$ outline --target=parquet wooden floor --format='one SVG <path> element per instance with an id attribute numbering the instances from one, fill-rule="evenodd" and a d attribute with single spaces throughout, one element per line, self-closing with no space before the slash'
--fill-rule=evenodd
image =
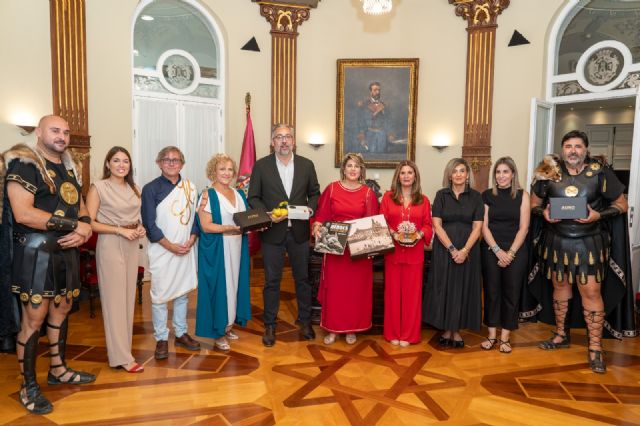
<path id="1" fill-rule="evenodd" d="M 71 317 L 68 356 L 72 366 L 97 374 L 97 382 L 83 386 L 46 386 L 47 350 L 44 344 L 38 363 L 38 376 L 44 392 L 54 402 L 54 412 L 46 416 L 28 415 L 16 399 L 20 380 L 15 355 L 0 354 L 0 424 L 126 425 L 139 424 L 164 425 L 318 425 L 421 425 L 441 422 L 451 425 L 545 425 L 640 424 L 640 340 L 605 341 L 609 372 L 605 375 L 595 375 L 587 368 L 584 332 L 574 331 L 574 344 L 570 349 L 551 352 L 537 350 L 537 342 L 549 336 L 549 327 L 541 324 L 524 324 L 513 336 L 514 352 L 509 355 L 479 350 L 482 334 L 464 333 L 466 345 L 463 350 L 442 350 L 437 347 L 435 330 L 423 330 L 423 343 L 403 349 L 390 345 L 378 334 L 360 336 L 356 345 L 350 346 L 342 340 L 331 346 L 322 345 L 322 331 L 317 327 L 318 338 L 312 343 L 302 341 L 295 326 L 295 301 L 290 273 L 284 277 L 277 345 L 265 349 L 261 343 L 261 275 L 259 270 L 252 275 L 252 300 L 255 318 L 246 329 L 239 330 L 240 340 L 232 343 L 232 351 L 226 354 L 213 349 L 211 340 L 202 338 L 203 348 L 198 354 L 175 348 L 171 342 L 169 360 L 155 361 L 148 284 L 145 288 L 143 305 L 137 307 L 134 334 L 135 357 L 146 366 L 144 373 L 136 375 L 108 368 L 101 315 L 89 318 L 87 301 L 82 303 L 80 311 Z M 189 314 L 190 330 L 194 330 L 195 298 L 192 294 Z"/>

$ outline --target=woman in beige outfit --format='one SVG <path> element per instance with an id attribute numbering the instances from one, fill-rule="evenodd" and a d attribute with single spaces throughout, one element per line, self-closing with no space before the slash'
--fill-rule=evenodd
<path id="1" fill-rule="evenodd" d="M 131 353 L 133 321 L 136 291 L 136 284 L 139 256 L 139 239 L 145 235 L 145 230 L 140 221 L 140 191 L 133 181 L 131 158 L 126 148 L 115 146 L 108 152 L 105 160 L 102 180 L 93 183 L 89 190 L 86 203 L 92 220 L 92 229 L 98 236 L 96 251 L 97 270 L 109 365 L 133 373 L 143 372 L 143 367 L 137 363 Z"/>

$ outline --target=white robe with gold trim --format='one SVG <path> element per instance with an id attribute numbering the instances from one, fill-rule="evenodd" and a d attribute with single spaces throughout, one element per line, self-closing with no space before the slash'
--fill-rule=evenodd
<path id="1" fill-rule="evenodd" d="M 151 275 L 151 288 L 150 292 L 152 303 L 166 303 L 197 288 L 197 266 L 196 245 L 185 255 L 179 256 L 167 250 L 158 243 L 150 243 L 148 248 L 149 268 Z M 197 193 L 195 186 L 188 180 L 182 179 L 173 190 L 156 208 L 156 224 L 162 231 L 166 239 L 175 244 L 185 244 L 190 237 L 197 207 L 196 203 Z"/>

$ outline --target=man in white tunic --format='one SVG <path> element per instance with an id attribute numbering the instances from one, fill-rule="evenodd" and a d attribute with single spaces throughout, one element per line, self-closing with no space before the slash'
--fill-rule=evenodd
<path id="1" fill-rule="evenodd" d="M 188 294 L 197 287 L 196 253 L 192 249 L 198 233 L 195 221 L 197 190 L 191 182 L 181 177 L 180 172 L 184 164 L 184 155 L 177 147 L 169 146 L 162 149 L 155 160 L 163 174 L 144 186 L 142 192 L 142 220 L 150 242 L 148 250 L 149 266 L 152 277 L 151 284 L 152 318 L 156 343 L 155 358 L 159 360 L 168 358 L 168 302 L 173 300 L 173 326 L 175 334 L 175 345 L 191 350 L 200 350 L 200 343 L 187 334 L 187 316 Z"/>

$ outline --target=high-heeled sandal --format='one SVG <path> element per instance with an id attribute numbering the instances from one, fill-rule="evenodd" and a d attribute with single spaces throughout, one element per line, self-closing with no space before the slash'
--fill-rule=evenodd
<path id="1" fill-rule="evenodd" d="M 239 336 L 231 329 L 227 331 L 225 335 L 227 339 L 232 340 L 238 340 L 239 338 Z"/>
<path id="2" fill-rule="evenodd" d="M 231 348 L 229 344 L 226 340 L 218 339 L 220 340 L 215 340 L 214 344 L 216 348 L 222 351 L 230 351 Z"/>
<path id="3" fill-rule="evenodd" d="M 119 369 L 121 369 L 129 373 L 141 373 L 144 371 L 144 367 L 136 362 L 134 361 L 128 368 L 127 365 L 120 365 L 116 367 Z"/>
<path id="4" fill-rule="evenodd" d="M 352 345 L 356 343 L 357 339 L 357 338 L 355 333 L 347 333 L 345 339 L 345 340 L 347 344 Z"/>

